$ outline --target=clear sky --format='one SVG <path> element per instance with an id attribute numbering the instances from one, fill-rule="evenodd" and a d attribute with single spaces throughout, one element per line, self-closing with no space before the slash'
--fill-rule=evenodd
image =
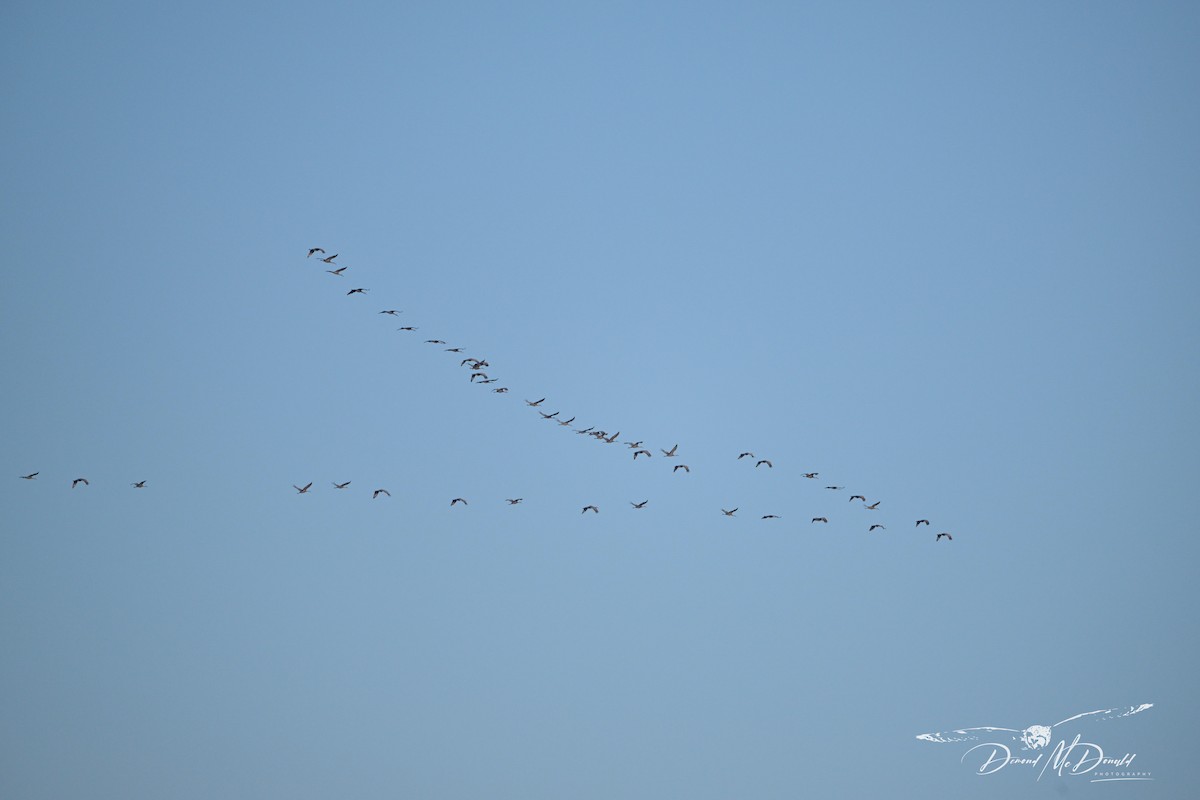
<path id="1" fill-rule="evenodd" d="M 67 3 L 14 1 L 0 9 L 3 401 L 0 429 L 0 794 L 7 798 L 416 798 L 1179 797 L 1195 795 L 1196 533 L 1200 172 L 1200 7 L 1193 3 Z M 979 777 L 956 744 L 917 741 L 918 734 L 964 727 L 1048 725 L 1084 711 L 1148 703 L 1147 712 L 1079 729 L 1107 750 L 1133 753 L 1153 782 L 1100 783 L 1015 768 Z M 472 385 L 462 356 L 485 358 L 498 384 Z M 332 276 L 308 248 L 323 247 L 346 272 Z M 573 432 L 590 426 L 619 436 L 612 445 Z"/>

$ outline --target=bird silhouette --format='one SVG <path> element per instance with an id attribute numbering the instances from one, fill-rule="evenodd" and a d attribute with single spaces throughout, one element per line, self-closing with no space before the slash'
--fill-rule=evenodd
<path id="1" fill-rule="evenodd" d="M 333 264 L 334 260 L 338 257 L 338 254 L 334 254 L 334 255 L 321 259 L 321 261 L 327 264 Z M 320 251 L 323 252 L 325 251 Z"/>
<path id="2" fill-rule="evenodd" d="M 852 502 L 857 499 L 862 500 L 865 504 L 866 500 L 865 496 L 858 495 L 854 495 L 849 498 L 848 502 Z"/>
<path id="3" fill-rule="evenodd" d="M 755 458 L 755 455 L 751 452 L 747 451 L 747 452 L 740 453 L 736 460 L 740 460 L 747 457 Z"/>
<path id="4" fill-rule="evenodd" d="M 631 502 L 632 507 L 635 509 L 640 509 L 644 508 L 647 504 L 648 500 L 637 503 Z"/>
<path id="5" fill-rule="evenodd" d="M 871 525 L 868 532 L 871 532 L 878 529 L 886 530 L 885 526 L 879 524 Z"/>
<path id="6" fill-rule="evenodd" d="M 815 479 L 819 474 L 818 472 L 813 472 L 809 473 L 804 473 L 802 477 L 810 479 Z"/>
<path id="7" fill-rule="evenodd" d="M 135 488 L 145 488 L 146 484 L 145 480 L 137 482 L 130 484 Z"/>
<path id="8" fill-rule="evenodd" d="M 35 477 L 41 473 L 39 472 L 34 472 L 27 475 L 19 476 L 21 478 L 27 480 L 33 480 L 37 478 Z"/>
<path id="9" fill-rule="evenodd" d="M 633 456 L 634 461 L 640 455 L 644 455 L 648 457 L 652 457 L 652 453 L 650 451 L 642 449 L 634 451 Z"/>
<path id="10" fill-rule="evenodd" d="M 825 517 L 816 517 L 811 520 L 812 523 L 822 522 L 820 523 L 828 523 L 828 519 Z"/>
<path id="11" fill-rule="evenodd" d="M 530 401 L 526 399 L 525 401 L 528 406 L 534 407 L 538 406 L 544 402 L 546 398 L 544 397 L 536 401 Z"/>
<path id="12" fill-rule="evenodd" d="M 85 478 L 77 478 L 72 481 L 72 489 L 76 487 L 77 485 L 81 483 L 86 486 L 90 485 L 88 480 Z"/>
<path id="13" fill-rule="evenodd" d="M 764 515 L 760 518 L 765 520 L 768 519 L 777 519 L 781 518 L 780 516 L 773 514 L 767 514 L 769 515 Z"/>
<path id="14" fill-rule="evenodd" d="M 347 292 L 347 296 L 357 293 L 365 293 L 370 290 L 363 288 L 356 288 Z"/>
<path id="15" fill-rule="evenodd" d="M 388 310 L 384 310 L 379 312 L 379 314 L 395 316 L 402 312 L 400 310 L 390 309 Z"/>
<path id="16" fill-rule="evenodd" d="M 461 503 L 465 505 L 468 505 L 467 501 L 461 497 L 459 498 L 454 498 L 450 504 L 452 508 L 456 503 Z"/>
<path id="17" fill-rule="evenodd" d="M 345 489 L 350 485 L 351 481 L 347 481 L 343 483 L 332 482 L 333 486 L 337 489 Z"/>
<path id="18" fill-rule="evenodd" d="M 728 517 L 733 517 L 735 513 L 738 509 L 736 506 L 734 509 L 730 510 L 721 509 L 723 514 Z"/>
<path id="19" fill-rule="evenodd" d="M 327 273 L 337 276 L 342 276 L 343 272 L 348 268 L 343 266 L 337 269 L 333 270 L 326 270 Z"/>
<path id="20" fill-rule="evenodd" d="M 675 444 L 669 451 L 660 449 L 664 456 L 668 457 L 672 457 L 676 456 L 676 452 L 679 445 Z"/>
<path id="21" fill-rule="evenodd" d="M 516 498 L 512 499 L 506 499 L 506 502 L 510 505 L 515 505 L 519 504 L 523 502 L 523 498 Z"/>
<path id="22" fill-rule="evenodd" d="M 764 459 L 758 461 L 755 466 L 756 468 L 764 464 L 768 466 L 769 468 L 773 468 L 773 464 L 768 460 Z"/>
<path id="23" fill-rule="evenodd" d="M 916 521 L 915 528 L 923 524 L 927 526 L 930 526 L 930 521 L 926 519 L 920 519 Z"/>
<path id="24" fill-rule="evenodd" d="M 378 489 L 373 492 L 372 500 L 375 499 L 382 494 L 390 498 L 391 496 L 389 491 L 385 489 Z"/>
<path id="25" fill-rule="evenodd" d="M 594 512 L 594 513 L 598 513 L 599 511 L 598 507 L 592 505 L 588 505 L 582 508 L 581 513 L 585 513 L 590 510 Z"/>
<path id="26" fill-rule="evenodd" d="M 683 464 L 678 464 L 673 467 L 673 473 L 679 471 L 677 470 L 682 469 L 686 472 L 690 473 L 690 469 L 687 465 Z"/>
<path id="27" fill-rule="evenodd" d="M 947 532 L 943 532 L 936 535 L 935 541 L 940 541 L 944 536 L 948 540 L 952 541 L 953 539 L 952 535 Z"/>
<path id="28" fill-rule="evenodd" d="M 877 501 L 873 504 L 869 505 L 865 505 L 864 507 L 869 510 L 876 510 L 880 504 L 881 501 Z M 864 501 L 865 504 L 865 498 Z"/>
<path id="29" fill-rule="evenodd" d="M 303 487 L 293 485 L 299 494 L 303 494 L 308 492 L 312 485 L 312 482 L 310 482 Z"/>
<path id="30" fill-rule="evenodd" d="M 319 247 L 309 248 L 306 258 L 311 256 L 318 252 L 323 254 L 327 251 Z"/>

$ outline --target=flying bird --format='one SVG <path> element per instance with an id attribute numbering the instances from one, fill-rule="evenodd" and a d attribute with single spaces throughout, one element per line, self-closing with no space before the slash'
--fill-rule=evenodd
<path id="1" fill-rule="evenodd" d="M 768 519 L 777 519 L 781 518 L 780 516 L 772 514 L 767 514 L 769 515 L 764 515 L 760 518 L 765 520 Z"/>
<path id="2" fill-rule="evenodd" d="M 881 524 L 875 524 L 871 525 L 868 532 L 871 532 L 877 529 L 881 529 L 886 530 L 885 526 Z"/>
<path id="3" fill-rule="evenodd" d="M 1137 706 L 1133 706 L 1105 709 L 1077 714 L 1052 725 L 1032 725 L 1023 730 L 989 726 L 967 728 L 950 731 L 921 734 L 915 737 L 920 740 L 942 743 L 949 743 L 980 740 L 986 738 L 990 742 L 995 742 L 1001 747 L 1008 747 L 1000 742 L 1006 741 L 1022 744 L 1022 750 L 1039 750 L 1049 745 L 1054 737 L 1053 728 L 1088 717 L 1087 721 L 1102 721 L 1129 717 L 1154 706 L 1148 703 Z M 1069 732 L 1064 738 L 1070 736 Z"/>
<path id="4" fill-rule="evenodd" d="M 678 448 L 678 444 L 676 444 L 669 450 L 661 450 L 665 457 L 674 457 Z"/>
<path id="5" fill-rule="evenodd" d="M 414 331 L 418 330 L 418 327 L 412 326 L 406 326 L 396 329 L 399 331 Z"/>
<path id="6" fill-rule="evenodd" d="M 520 504 L 523 500 L 523 498 L 517 498 L 513 499 L 506 499 L 506 502 L 510 505 L 515 505 Z"/>
<path id="7" fill-rule="evenodd" d="M 636 462 L 636 458 L 640 455 L 645 455 L 648 457 L 652 457 L 652 454 L 649 450 L 640 449 L 633 452 L 633 458 Z"/>
<path id="8" fill-rule="evenodd" d="M 948 540 L 952 541 L 953 538 L 951 534 L 947 532 L 943 532 L 936 535 L 935 541 L 940 541 L 944 536 Z"/>
<path id="9" fill-rule="evenodd" d="M 877 501 L 871 505 L 865 505 L 864 507 L 869 510 L 876 510 L 880 504 L 881 501 Z M 864 502 L 865 504 L 865 499 Z"/>
<path id="10" fill-rule="evenodd" d="M 145 488 L 146 482 L 144 479 L 143 481 L 135 482 L 131 484 L 134 488 Z"/>
<path id="11" fill-rule="evenodd" d="M 395 316 L 402 312 L 399 310 L 390 309 L 392 310 L 385 310 L 378 312 L 381 314 L 391 315 Z"/>
<path id="12" fill-rule="evenodd" d="M 748 457 L 753 458 L 755 457 L 753 453 L 748 451 L 740 454 L 739 455 L 737 460 L 741 460 L 743 458 Z"/>
<path id="13" fill-rule="evenodd" d="M 35 477 L 41 473 L 39 472 L 35 472 L 27 475 L 19 476 L 23 479 L 28 480 L 32 480 L 37 478 Z"/>
<path id="14" fill-rule="evenodd" d="M 446 344 L 446 342 L 442 340 L 438 340 L 435 339 L 431 340 L 426 340 L 425 343 L 440 344 Z"/>
<path id="15" fill-rule="evenodd" d="M 339 489 L 345 489 L 350 485 L 351 481 L 348 481 L 343 483 L 332 482 L 334 488 Z"/>
<path id="16" fill-rule="evenodd" d="M 643 443 L 641 440 L 636 442 L 624 442 L 632 449 L 637 449 L 642 447 Z"/>
<path id="17" fill-rule="evenodd" d="M 813 472 L 809 473 L 804 473 L 802 477 L 810 479 L 815 479 L 819 474 L 818 472 Z"/>
<path id="18" fill-rule="evenodd" d="M 920 524 L 925 524 L 926 526 L 930 526 L 930 521 L 926 519 L 920 519 L 916 521 L 915 527 L 922 525 Z"/>
<path id="19" fill-rule="evenodd" d="M 854 495 L 849 498 L 849 502 L 852 502 L 857 499 L 861 499 L 865 504 L 866 500 L 865 496 L 858 495 Z"/>
<path id="20" fill-rule="evenodd" d="M 769 468 L 773 468 L 773 464 L 768 460 L 764 459 L 759 461 L 755 464 L 756 468 L 764 464 L 766 464 Z"/>
<path id="21" fill-rule="evenodd" d="M 828 519 L 825 517 L 815 517 L 817 518 L 812 518 L 811 522 L 814 523 L 819 522 L 824 523 L 828 523 Z"/>
<path id="22" fill-rule="evenodd" d="M 559 420 L 558 423 L 562 426 L 569 426 L 575 420 L 574 416 L 569 419 L 565 420 Z"/>
<path id="23" fill-rule="evenodd" d="M 606 443 L 612 444 L 616 442 L 620 434 L 619 430 L 610 437 L 603 439 Z"/>
<path id="24" fill-rule="evenodd" d="M 322 262 L 329 264 L 333 264 L 334 260 L 338 257 L 338 254 L 334 254 L 334 255 L 321 259 Z M 323 252 L 325 251 L 320 251 Z"/>
<path id="25" fill-rule="evenodd" d="M 73 480 L 72 485 L 72 489 L 76 487 L 80 482 L 86 486 L 90 485 L 88 480 L 85 478 L 78 478 Z"/>
<path id="26" fill-rule="evenodd" d="M 690 473 L 690 469 L 687 465 L 683 464 L 678 464 L 673 467 L 673 473 L 683 468 L 686 472 Z"/>
<path id="27" fill-rule="evenodd" d="M 551 419 L 561 413 L 557 411 L 550 414 L 546 414 L 545 412 L 539 411 L 538 412 L 543 419 Z"/>
<path id="28" fill-rule="evenodd" d="M 347 292 L 347 296 L 357 293 L 366 293 L 369 289 L 361 288 L 356 288 Z"/>
<path id="29" fill-rule="evenodd" d="M 468 504 L 466 500 L 462 498 L 456 498 L 451 501 L 450 505 L 453 507 L 455 504 L 460 503 L 466 505 Z"/>
<path id="30" fill-rule="evenodd" d="M 845 488 L 844 486 L 826 486 L 825 488 L 829 490 L 841 490 Z"/>
<path id="31" fill-rule="evenodd" d="M 510 390 L 506 387 L 501 387 L 492 390 L 493 393 L 506 393 Z"/>
<path id="32" fill-rule="evenodd" d="M 590 510 L 598 514 L 599 510 L 595 505 L 588 505 L 582 508 L 581 513 L 585 513 Z"/>
<path id="33" fill-rule="evenodd" d="M 299 494 L 303 494 L 308 492 L 312 485 L 312 482 L 310 482 L 303 487 L 293 485 Z"/>
<path id="34" fill-rule="evenodd" d="M 543 398 L 536 401 L 530 401 L 526 399 L 525 401 L 528 406 L 539 406 L 547 398 Z"/>
<path id="35" fill-rule="evenodd" d="M 311 257 L 314 254 L 319 252 L 323 254 L 327 251 L 319 247 L 309 248 L 307 257 Z"/>
<path id="36" fill-rule="evenodd" d="M 736 506 L 734 509 L 730 510 L 721 509 L 723 514 L 728 517 L 733 517 L 735 513 L 738 509 Z"/>
<path id="37" fill-rule="evenodd" d="M 631 502 L 631 506 L 635 509 L 640 509 L 644 508 L 647 504 L 649 500 L 646 500 L 639 503 L 635 503 Z"/>
<path id="38" fill-rule="evenodd" d="M 463 352 L 463 348 L 459 347 L 453 347 L 451 348 L 446 348 L 446 352 L 460 353 Z"/>
<path id="39" fill-rule="evenodd" d="M 385 489 L 378 489 L 373 492 L 372 499 L 376 499 L 379 495 L 383 494 L 390 498 L 391 496 L 389 491 Z"/>
<path id="40" fill-rule="evenodd" d="M 343 266 L 335 270 L 326 270 L 327 273 L 337 276 L 341 276 L 343 272 L 348 268 Z"/>

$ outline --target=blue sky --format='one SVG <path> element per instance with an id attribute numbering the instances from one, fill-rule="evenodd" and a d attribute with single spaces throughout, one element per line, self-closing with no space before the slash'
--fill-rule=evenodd
<path id="1" fill-rule="evenodd" d="M 1197 251 L 1200 11 L 1188 3 L 846 4 L 288 4 L 10 3 L 0 12 L 4 274 L 2 479 L 0 787 L 6 797 L 688 797 L 1182 795 L 1193 789 L 1187 709 L 1195 707 L 1195 525 L 1188 497 L 1197 477 Z M 1083 776 L 973 775 L 958 745 L 917 742 L 916 734 L 968 726 L 1048 724 L 1084 711 L 1147 703 L 1148 712 L 1080 730 L 1113 751 L 1134 752 L 1154 782 L 1096 785 Z M 541 419 L 522 400 L 544 398 L 546 411 L 622 436 L 610 446 Z M 472 385 L 457 357 L 428 338 L 488 360 L 497 385 Z M 304 253 L 316 245 L 337 256 L 341 277 Z M 624 442 L 640 439 L 655 456 L 634 461 Z"/>

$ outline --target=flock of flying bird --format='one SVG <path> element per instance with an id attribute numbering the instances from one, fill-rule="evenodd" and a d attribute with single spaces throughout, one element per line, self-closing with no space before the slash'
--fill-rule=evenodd
<path id="1" fill-rule="evenodd" d="M 611 445 L 620 441 L 621 431 L 610 433 L 594 426 L 574 428 L 575 416 L 561 420 L 559 411 L 548 413 L 542 409 L 546 397 L 535 400 L 525 399 L 525 404 L 536 411 L 542 419 L 573 430 L 578 435 L 590 436 L 598 442 Z M 498 383 L 499 379 L 491 377 L 483 371 L 491 366 L 486 359 L 467 356 L 460 361 L 460 366 L 470 369 L 469 383 L 487 385 Z M 344 277 L 348 267 L 336 263 L 339 254 L 328 255 L 320 246 L 308 249 L 308 259 L 320 254 L 319 262 L 332 267 L 324 271 L 336 277 Z M 620 442 L 632 451 L 632 460 L 637 461 L 640 457 L 653 458 L 654 454 L 641 440 Z M 774 469 L 771 459 L 759 458 L 747 450 L 739 454 L 735 460 L 752 459 L 755 469 L 763 467 Z M 849 497 L 849 502 L 861 501 L 863 509 L 874 511 L 879 508 L 881 501 L 868 504 L 866 495 L 855 494 Z M 662 458 L 673 459 L 679 457 L 677 442 L 669 449 L 659 448 Z M 296 494 L 309 494 L 315 485 L 311 481 L 302 486 L 293 484 Z M 684 463 L 672 463 L 672 473 L 691 473 L 691 467 Z M 372 499 L 392 496 L 386 488 L 377 488 L 372 491 Z M 581 514 L 599 513 L 600 508 L 592 503 L 581 508 Z M 366 294 L 370 290 L 361 286 L 348 290 L 347 296 Z M 71 488 L 90 485 L 88 479 L 81 477 L 72 480 Z M 935 541 L 953 540 L 953 536 L 948 532 L 936 533 Z M 465 498 L 457 497 L 450 500 L 450 506 L 469 505 Z M 331 482 L 335 490 L 346 490 L 352 482 Z M 811 524 L 825 524 L 830 521 L 825 515 L 811 518 Z M 721 513 L 727 517 L 734 517 L 740 507 L 730 509 L 720 508 Z M 650 501 L 629 502 L 634 510 L 644 509 Z M 509 387 L 500 386 L 490 389 L 494 394 L 509 394 Z M 396 309 L 385 309 L 377 313 L 396 317 L 402 312 Z M 523 503 L 523 498 L 506 498 L 505 502 L 512 507 Z M 463 347 L 446 346 L 444 351 L 462 355 Z M 446 340 L 426 339 L 425 343 L 437 346 L 447 344 Z M 869 526 L 868 532 L 887 529 L 883 524 L 876 523 Z M 417 326 L 406 325 L 397 329 L 403 332 L 416 332 Z M 818 479 L 819 472 L 801 473 L 804 479 Z M 147 480 L 132 482 L 132 487 L 139 489 L 146 488 Z M 914 527 L 932 525 L 928 519 L 917 519 Z M 764 514 L 759 518 L 765 520 L 781 519 L 778 514 Z M 35 480 L 40 472 L 18 476 L 25 480 Z M 838 492 L 846 487 L 838 485 L 827 485 L 825 489 Z"/>

